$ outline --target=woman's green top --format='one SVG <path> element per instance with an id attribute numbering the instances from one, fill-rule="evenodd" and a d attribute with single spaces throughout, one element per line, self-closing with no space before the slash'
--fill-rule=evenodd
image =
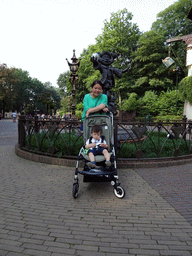
<path id="1" fill-rule="evenodd" d="M 93 108 L 101 104 L 101 103 L 105 104 L 106 108 L 107 107 L 107 103 L 108 99 L 107 100 L 107 95 L 103 94 L 101 94 L 97 97 L 96 98 L 92 98 L 90 94 L 86 94 L 84 97 L 83 103 L 84 111 L 83 109 L 82 121 L 84 120 L 86 115 L 86 111 L 90 108 Z"/>

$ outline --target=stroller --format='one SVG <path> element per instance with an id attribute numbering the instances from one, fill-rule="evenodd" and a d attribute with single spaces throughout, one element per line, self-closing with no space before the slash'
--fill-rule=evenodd
<path id="1" fill-rule="evenodd" d="M 116 165 L 115 153 L 114 144 L 113 121 L 113 114 L 109 113 L 108 115 L 90 115 L 84 120 L 83 127 L 83 131 L 84 143 L 90 138 L 91 134 L 91 130 L 94 125 L 99 125 L 102 130 L 102 134 L 105 138 L 108 145 L 108 151 L 110 154 L 110 159 L 111 163 L 112 163 L 110 167 L 105 166 L 105 159 L 103 155 L 95 155 L 96 166 L 98 167 L 94 168 L 88 167 L 87 163 L 90 161 L 88 156 L 85 150 L 85 147 L 82 147 L 79 153 L 77 162 L 75 172 L 73 187 L 72 193 L 74 198 L 77 198 L 79 189 L 79 183 L 78 174 L 84 175 L 83 182 L 110 182 L 114 189 L 115 196 L 121 199 L 125 196 L 125 192 L 124 188 L 120 185 L 117 172 Z M 79 161 L 84 161 L 84 167 L 82 171 L 79 170 Z"/>

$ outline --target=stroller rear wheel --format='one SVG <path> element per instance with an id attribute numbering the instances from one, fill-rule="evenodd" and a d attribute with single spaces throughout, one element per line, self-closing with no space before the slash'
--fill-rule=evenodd
<path id="1" fill-rule="evenodd" d="M 73 188 L 72 193 L 74 198 L 77 198 L 78 195 L 79 185 L 78 183 L 74 183 L 73 186 Z"/>
<path id="2" fill-rule="evenodd" d="M 122 199 L 125 195 L 125 191 L 123 187 L 119 186 L 118 185 L 115 189 L 114 187 L 114 192 L 115 196 L 119 198 L 120 199 Z"/>

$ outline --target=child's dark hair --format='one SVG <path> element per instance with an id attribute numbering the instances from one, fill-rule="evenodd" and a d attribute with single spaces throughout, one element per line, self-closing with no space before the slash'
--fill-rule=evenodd
<path id="1" fill-rule="evenodd" d="M 95 132 L 96 133 L 102 132 L 102 130 L 100 126 L 98 125 L 94 125 L 91 130 L 91 133 Z"/>
<path id="2" fill-rule="evenodd" d="M 94 85 L 99 84 L 102 88 L 103 86 L 100 80 L 95 80 L 91 85 L 91 86 L 93 89 Z"/>

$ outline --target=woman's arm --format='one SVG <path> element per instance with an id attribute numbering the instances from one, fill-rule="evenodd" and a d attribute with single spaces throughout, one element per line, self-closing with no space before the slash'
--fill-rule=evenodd
<path id="1" fill-rule="evenodd" d="M 109 110 L 107 109 L 105 104 L 103 103 L 101 103 L 101 104 L 93 108 L 89 108 L 86 112 L 86 116 L 87 118 L 89 114 L 97 112 L 101 110 L 104 110 L 106 112 Z"/>

